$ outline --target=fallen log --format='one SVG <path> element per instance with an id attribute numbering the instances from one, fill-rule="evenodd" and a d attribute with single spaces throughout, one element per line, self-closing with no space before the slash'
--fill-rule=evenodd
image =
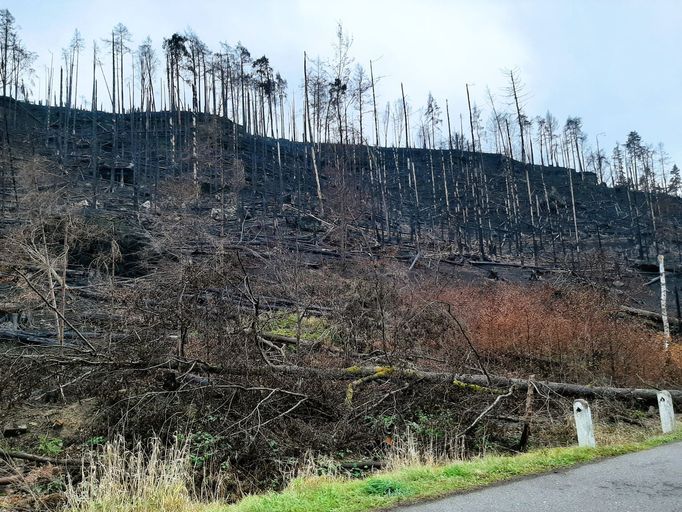
<path id="1" fill-rule="evenodd" d="M 252 368 L 205 367 L 201 370 L 219 373 L 242 375 L 265 375 L 273 372 L 304 377 L 313 377 L 337 380 L 355 380 L 365 377 L 377 376 L 383 378 L 410 380 L 417 379 L 437 383 L 449 383 L 475 391 L 488 389 L 492 386 L 499 388 L 508 388 L 513 386 L 520 391 L 528 391 L 529 380 L 490 375 L 490 383 L 485 375 L 473 374 L 459 374 L 387 367 L 363 367 L 355 366 L 347 368 L 308 368 L 290 365 L 278 365 L 280 366 Z M 607 386 L 593 386 L 558 382 L 533 380 L 536 387 L 543 388 L 565 397 L 596 398 L 611 398 L 621 400 L 636 400 L 648 405 L 657 403 L 657 389 L 631 388 L 619 388 Z M 682 390 L 669 390 L 676 405 L 682 406 Z"/>
<path id="2" fill-rule="evenodd" d="M 645 287 L 651 285 L 660 281 L 660 276 L 657 276 L 655 277 L 644 284 Z"/>
<path id="3" fill-rule="evenodd" d="M 0 303 L 0 313 L 5 314 L 16 314 L 20 313 L 25 309 L 22 305 L 18 303 L 9 302 Z"/>
<path id="4" fill-rule="evenodd" d="M 656 312 L 645 310 L 640 309 L 622 305 L 619 310 L 630 315 L 635 316 L 656 322 L 661 323 L 663 322 L 661 314 Z M 668 319 L 671 324 L 676 324 L 680 326 L 681 320 L 669 316 Z"/>
<path id="5" fill-rule="evenodd" d="M 14 475 L 2 477 L 0 477 L 0 486 L 4 486 L 19 482 L 23 480 L 24 476 L 17 474 L 19 475 Z"/>
<path id="6" fill-rule="evenodd" d="M 27 345 L 55 346 L 59 346 L 59 342 L 53 333 L 42 333 L 38 332 L 34 333 L 8 329 L 0 329 L 0 341 L 17 343 Z M 66 343 L 64 345 L 70 345 L 72 344 Z"/>
<path id="7" fill-rule="evenodd" d="M 0 341 L 16 343 L 26 345 L 55 346 L 60 346 L 60 344 L 57 333 L 48 331 L 30 331 L 10 329 L 0 329 Z M 83 334 L 93 338 L 110 338 L 117 341 L 133 339 L 133 335 L 120 333 L 107 334 L 102 332 L 84 332 Z M 68 347 L 75 347 L 76 345 L 70 341 L 80 337 L 72 331 L 67 330 L 64 334 L 64 341 L 63 346 Z"/>
<path id="8" fill-rule="evenodd" d="M 291 337 L 268 332 L 261 332 L 260 336 L 270 341 L 277 342 L 289 345 L 304 345 L 315 346 L 320 343 L 316 341 L 311 341 L 303 339 L 298 339 L 294 337 Z M 245 332 L 251 332 L 249 329 Z"/>
<path id="9" fill-rule="evenodd" d="M 474 266 L 491 266 L 513 268 L 519 268 L 527 270 L 534 270 L 543 272 L 564 273 L 562 274 L 570 273 L 570 271 L 563 269 L 537 266 L 529 264 L 513 263 L 500 262 L 490 261 L 485 261 L 469 260 L 466 262 Z"/>
<path id="10" fill-rule="evenodd" d="M 381 460 L 375 460 L 366 460 L 354 462 L 344 462 L 339 465 L 339 468 L 346 471 L 365 471 L 381 469 L 386 466 L 386 462 Z"/>
<path id="11" fill-rule="evenodd" d="M 329 352 L 338 353 L 344 352 L 341 349 L 329 344 L 324 344 L 322 341 L 316 340 L 299 339 L 292 337 L 277 334 L 268 332 L 263 332 L 259 335 L 270 342 L 281 343 L 285 345 L 296 346 L 313 349 L 316 348 L 323 348 Z"/>
<path id="12" fill-rule="evenodd" d="M 29 453 L 18 451 L 5 450 L 0 447 L 0 458 L 9 459 L 19 459 L 44 464 L 50 464 L 62 466 L 73 465 L 82 465 L 82 460 L 59 459 L 37 455 Z"/>

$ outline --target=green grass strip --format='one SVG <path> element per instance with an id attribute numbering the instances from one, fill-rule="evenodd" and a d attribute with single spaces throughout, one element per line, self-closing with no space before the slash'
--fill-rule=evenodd
<path id="1" fill-rule="evenodd" d="M 586 448 L 568 447 L 544 449 L 513 456 L 487 456 L 482 458 L 440 466 L 419 466 L 374 475 L 364 479 L 350 479 L 325 477 L 297 479 L 281 492 L 250 496 L 233 505 L 209 505 L 202 511 L 207 512 L 359 512 L 376 510 L 392 506 L 441 497 L 449 494 L 476 489 L 494 483 L 518 477 L 539 474 L 607 457 L 630 453 L 662 445 L 669 442 L 682 440 L 682 429 L 672 434 L 653 438 L 642 442 Z"/>

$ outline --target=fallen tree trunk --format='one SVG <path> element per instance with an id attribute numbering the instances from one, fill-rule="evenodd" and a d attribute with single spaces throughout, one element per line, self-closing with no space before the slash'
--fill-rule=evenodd
<path id="1" fill-rule="evenodd" d="M 0 341 L 31 345 L 54 346 L 61 346 L 56 332 L 30 331 L 7 329 L 0 329 Z M 114 340 L 119 340 L 133 339 L 132 335 L 119 333 L 110 334 L 94 332 L 80 333 L 95 338 L 103 338 L 108 337 Z M 80 338 L 75 332 L 67 330 L 64 333 L 65 340 L 72 340 Z M 76 346 L 69 341 L 65 341 L 62 346 L 71 347 Z"/>
<path id="2" fill-rule="evenodd" d="M 513 386 L 520 391 L 527 391 L 530 385 L 545 389 L 561 396 L 580 398 L 611 398 L 621 400 L 636 400 L 644 404 L 657 404 L 657 389 L 637 388 L 620 388 L 609 386 L 595 386 L 549 381 L 533 381 L 496 375 L 462 374 L 428 371 L 388 366 L 355 366 L 344 368 L 321 368 L 290 365 L 256 366 L 246 367 L 242 366 L 234 367 L 217 366 L 198 360 L 188 360 L 174 359 L 158 364 L 144 364 L 139 361 L 132 363 L 120 363 L 121 368 L 132 364 L 136 367 L 165 367 L 183 372 L 184 378 L 207 384 L 207 380 L 193 372 L 218 375 L 263 376 L 277 374 L 291 375 L 301 378 L 318 378 L 326 380 L 347 380 L 363 382 L 376 379 L 417 380 L 438 383 L 447 383 L 474 391 L 484 391 L 492 388 L 508 388 Z M 682 406 L 682 389 L 668 389 L 676 406 Z M 78 361 L 86 366 L 90 364 L 101 364 L 96 362 Z"/>
<path id="3" fill-rule="evenodd" d="M 517 263 L 496 262 L 492 261 L 485 261 L 467 260 L 468 263 L 474 266 L 494 266 L 498 267 L 519 268 L 529 270 L 533 270 L 545 272 L 562 273 L 566 274 L 571 272 L 568 270 L 555 268 L 543 267 L 533 265 Z"/>
<path id="4" fill-rule="evenodd" d="M 64 466 L 71 465 L 81 465 L 83 461 L 77 460 L 59 459 L 37 455 L 24 452 L 5 450 L 0 448 L 0 458 L 9 459 L 20 459 L 38 463 Z"/>
<path id="5" fill-rule="evenodd" d="M 547 381 L 535 381 L 531 384 L 528 380 L 491 375 L 489 384 L 486 375 L 468 374 L 458 374 L 386 367 L 314 368 L 286 365 L 269 367 L 249 368 L 211 367 L 201 369 L 216 373 L 247 375 L 265 375 L 273 372 L 301 377 L 315 377 L 334 380 L 355 380 L 365 377 L 375 377 L 402 380 L 420 380 L 437 383 L 449 383 L 476 391 L 492 387 L 507 388 L 513 386 L 520 391 L 527 391 L 529 385 L 534 385 L 540 388 L 544 388 L 561 396 L 580 398 L 612 398 L 620 400 L 637 400 L 647 404 L 657 404 L 657 390 L 641 388 L 620 388 L 604 386 L 594 386 Z M 669 390 L 676 405 L 682 405 L 682 390 Z"/>
<path id="6" fill-rule="evenodd" d="M 4 486 L 19 482 L 23 480 L 24 476 L 22 475 L 12 475 L 10 476 L 0 477 L 0 486 Z"/>
<path id="7" fill-rule="evenodd" d="M 330 344 L 317 340 L 298 339 L 294 337 L 285 336 L 268 332 L 262 332 L 258 335 L 267 340 L 273 342 L 291 346 L 298 346 L 311 349 L 320 348 L 335 353 L 342 353 L 343 350 Z"/>
<path id="8" fill-rule="evenodd" d="M 339 468 L 346 471 L 365 471 L 381 469 L 386 467 L 386 461 L 380 460 L 376 460 L 372 459 L 370 460 L 366 460 L 354 462 L 344 462 L 339 465 Z"/>
<path id="9" fill-rule="evenodd" d="M 259 335 L 268 341 L 280 343 L 287 345 L 309 347 L 313 348 L 319 346 L 321 343 L 318 341 L 302 339 L 298 339 L 296 338 L 268 332 L 260 332 Z M 248 333 L 253 331 L 247 330 Z"/>
<path id="10" fill-rule="evenodd" d="M 620 307 L 620 311 L 628 314 L 656 322 L 662 324 L 663 322 L 662 315 L 656 312 L 645 310 L 640 309 L 622 305 Z M 668 317 L 670 323 L 679 325 L 681 321 L 680 319 L 676 319 L 672 317 Z"/>
<path id="11" fill-rule="evenodd" d="M 0 341 L 11 342 L 30 345 L 58 346 L 59 342 L 53 333 L 34 333 L 23 331 L 4 329 L 0 329 Z"/>

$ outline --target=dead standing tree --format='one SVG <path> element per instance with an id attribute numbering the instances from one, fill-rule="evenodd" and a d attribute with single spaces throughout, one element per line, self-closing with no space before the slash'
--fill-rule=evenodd
<path id="1" fill-rule="evenodd" d="M 518 72 L 514 70 L 509 70 L 506 72 L 509 82 L 507 93 L 513 103 L 519 130 L 520 144 L 521 164 L 524 171 L 526 181 L 528 202 L 528 208 L 530 219 L 534 258 L 536 267 L 539 263 L 539 259 L 536 235 L 536 223 L 531 186 L 531 181 L 529 171 L 529 163 L 527 159 L 526 144 L 526 139 L 532 142 L 526 129 L 529 119 L 523 112 L 524 86 L 520 81 L 518 76 Z"/>

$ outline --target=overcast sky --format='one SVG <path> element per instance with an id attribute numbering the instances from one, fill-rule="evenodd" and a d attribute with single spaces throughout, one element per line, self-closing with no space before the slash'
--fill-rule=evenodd
<path id="1" fill-rule="evenodd" d="M 292 85 L 301 83 L 303 54 L 329 56 L 337 22 L 341 22 L 353 38 L 352 55 L 367 68 L 370 59 L 375 61 L 375 73 L 383 77 L 378 91 L 381 103 L 398 98 L 401 80 L 413 105 L 423 105 L 430 90 L 442 104 L 447 97 L 455 116 L 466 111 L 465 83 L 473 84 L 474 100 L 487 112 L 486 87 L 502 96 L 504 68 L 517 68 L 527 89 L 526 108 L 532 116 L 550 111 L 563 123 L 568 115 L 582 117 L 592 145 L 598 133 L 601 146 L 610 150 L 616 141 L 623 143 L 629 131 L 637 130 L 645 142 L 655 145 L 662 141 L 674 161 L 682 164 L 682 141 L 680 134 L 682 79 L 682 0 L 345 0 L 193 0 L 189 1 L 155 0 L 11 0 L 3 3 L 15 17 L 26 45 L 41 56 L 36 68 L 41 74 L 52 50 L 58 58 L 60 48 L 67 46 L 75 28 L 79 28 L 91 52 L 92 41 L 104 39 L 118 21 L 128 26 L 138 45 L 148 34 L 159 48 L 163 38 L 190 27 L 214 50 L 222 40 L 233 44 L 240 40 L 255 58 L 264 54 Z"/>

